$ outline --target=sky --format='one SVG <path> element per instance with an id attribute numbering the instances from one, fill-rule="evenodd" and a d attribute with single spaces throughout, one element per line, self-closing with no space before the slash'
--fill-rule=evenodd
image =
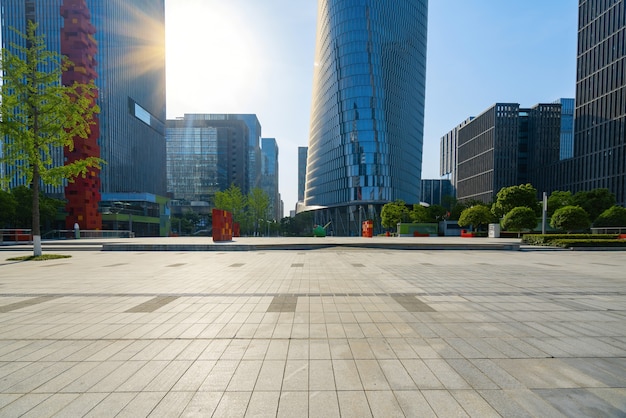
<path id="1" fill-rule="evenodd" d="M 255 113 L 261 124 L 263 137 L 276 138 L 279 148 L 279 186 L 287 217 L 297 202 L 297 147 L 307 146 L 311 105 L 316 24 L 317 0 L 166 0 L 167 118 L 172 119 L 190 113 Z M 564 98 L 573 98 L 575 93 L 577 18 L 578 1 L 574 0 L 528 0 L 524 1 L 494 0 L 429 0 L 425 119 L 422 178 L 439 178 L 439 142 L 441 137 L 470 116 L 477 116 L 496 102 L 512 102 L 527 107 Z"/>

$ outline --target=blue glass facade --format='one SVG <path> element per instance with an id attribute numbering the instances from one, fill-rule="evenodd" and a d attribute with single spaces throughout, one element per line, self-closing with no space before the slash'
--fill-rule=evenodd
<path id="1" fill-rule="evenodd" d="M 306 181 L 305 202 L 307 206 L 335 207 L 357 205 L 376 205 L 399 199 L 412 203 L 419 202 L 422 155 L 426 62 L 427 18 L 427 0 L 391 0 L 384 2 L 369 0 L 319 0 L 313 94 Z"/>
<path id="2" fill-rule="evenodd" d="M 119 192 L 140 192 L 166 195 L 166 182 L 165 121 L 166 115 L 165 88 L 165 61 L 164 0 L 87 0 L 92 22 L 96 29 L 95 37 L 98 45 L 96 60 L 98 77 L 95 82 L 99 89 L 100 123 L 100 136 L 99 143 L 102 157 L 106 162 L 101 171 L 101 191 L 106 193 Z M 62 20 L 60 13 L 61 0 L 0 0 L 2 28 L 2 47 L 9 47 L 10 43 L 18 41 L 9 26 L 25 32 L 27 14 L 40 24 L 40 33 L 45 34 L 48 49 L 60 52 L 60 39 Z"/>
<path id="3" fill-rule="evenodd" d="M 561 103 L 561 123 L 560 146 L 560 159 L 562 160 L 574 157 L 574 122 L 575 100 L 572 98 L 562 98 L 554 103 Z"/>
<path id="4" fill-rule="evenodd" d="M 279 149 L 275 138 L 262 138 L 262 148 L 261 152 L 262 156 L 262 189 L 268 194 L 270 201 L 270 206 L 268 211 L 270 219 L 279 220 L 282 218 L 282 213 L 279 190 L 279 164 L 278 159 L 279 153 Z"/>

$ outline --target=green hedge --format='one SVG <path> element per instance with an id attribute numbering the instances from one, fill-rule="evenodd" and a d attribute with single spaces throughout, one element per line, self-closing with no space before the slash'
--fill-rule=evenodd
<path id="1" fill-rule="evenodd" d="M 559 239 L 551 242 L 551 245 L 565 248 L 580 247 L 622 247 L 626 248 L 626 240 L 618 240 L 596 239 Z"/>
<path id="2" fill-rule="evenodd" d="M 617 240 L 618 234 L 525 234 L 522 239 L 522 243 L 533 245 L 541 245 L 548 246 L 555 245 L 553 241 L 562 240 L 572 240 L 595 241 L 600 241 L 604 242 L 613 240 Z"/>

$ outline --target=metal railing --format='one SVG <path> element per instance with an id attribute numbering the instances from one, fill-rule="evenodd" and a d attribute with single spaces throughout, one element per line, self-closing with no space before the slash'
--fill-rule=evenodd
<path id="1" fill-rule="evenodd" d="M 621 234 L 626 233 L 626 226 L 622 227 L 593 227 L 591 228 L 592 234 Z"/>
<path id="2" fill-rule="evenodd" d="M 0 229 L 0 245 L 3 244 L 9 245 L 10 244 L 27 244 L 32 243 L 31 229 Z"/>
<path id="3" fill-rule="evenodd" d="M 135 236 L 134 232 L 129 230 L 79 230 L 78 238 L 75 230 L 71 229 L 69 230 L 53 230 L 42 235 L 42 240 L 51 240 L 74 239 L 80 238 L 81 239 L 100 239 L 123 238 L 134 238 Z"/>

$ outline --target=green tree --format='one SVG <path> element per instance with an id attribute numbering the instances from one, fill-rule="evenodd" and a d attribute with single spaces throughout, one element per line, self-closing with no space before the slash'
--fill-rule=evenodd
<path id="1" fill-rule="evenodd" d="M 313 223 L 314 219 L 313 212 L 303 212 L 295 215 L 295 217 L 286 217 L 280 220 L 281 228 L 281 233 L 286 236 L 310 236 L 313 228 Z"/>
<path id="2" fill-rule="evenodd" d="M 215 208 L 222 210 L 225 210 L 231 213 L 233 217 L 233 222 L 241 224 L 245 221 L 245 217 L 246 197 L 242 194 L 241 189 L 233 184 L 229 188 L 222 192 L 216 192 L 214 200 Z"/>
<path id="3" fill-rule="evenodd" d="M 437 222 L 442 221 L 448 217 L 448 211 L 444 206 L 438 205 L 435 204 L 428 207 L 428 211 L 431 219 L 431 222 Z"/>
<path id="4" fill-rule="evenodd" d="M 75 83 L 68 87 L 61 83 L 62 72 L 71 66 L 68 60 L 56 53 L 46 50 L 44 37 L 37 34 L 37 25 L 29 21 L 26 34 L 19 33 L 27 46 L 13 45 L 15 53 L 6 48 L 2 50 L 1 70 L 3 79 L 0 89 L 0 135 L 6 138 L 0 163 L 6 163 L 9 168 L 9 175 L 22 179 L 32 187 L 32 227 L 34 256 L 42 255 L 39 204 L 40 184 L 62 185 L 64 178 L 70 181 L 80 175 L 85 175 L 90 167 L 100 167 L 102 159 L 91 157 L 57 166 L 52 156 L 53 151 L 61 147 L 73 148 L 73 142 L 76 137 L 87 138 L 94 123 L 94 114 L 100 110 L 94 103 L 97 91 L 95 84 Z"/>
<path id="5" fill-rule="evenodd" d="M 477 205 L 466 209 L 462 212 L 460 217 L 458 221 L 459 226 L 472 226 L 473 231 L 478 231 L 482 225 L 486 225 L 493 221 L 493 216 L 488 207 L 483 205 Z"/>
<path id="6" fill-rule="evenodd" d="M 398 223 L 402 222 L 406 222 L 409 218 L 409 211 L 404 201 L 402 200 L 396 200 L 396 201 L 385 204 L 381 210 L 381 223 L 383 227 L 391 229 L 395 229 Z"/>
<path id="7" fill-rule="evenodd" d="M 588 214 L 591 220 L 594 221 L 603 212 L 616 204 L 616 200 L 615 195 L 605 188 L 598 188 L 588 191 L 580 191 L 573 195 L 573 205 L 582 207 Z"/>
<path id="8" fill-rule="evenodd" d="M 0 228 L 8 228 L 13 225 L 14 219 L 16 214 L 17 206 L 17 201 L 13 195 L 9 192 L 0 189 Z"/>
<path id="9" fill-rule="evenodd" d="M 14 227 L 19 228 L 32 228 L 32 215 L 33 191 L 24 185 L 12 188 L 11 193 L 14 197 L 17 203 L 17 210 L 14 219 Z"/>
<path id="10" fill-rule="evenodd" d="M 573 231 L 588 229 L 591 224 L 589 216 L 585 210 L 579 206 L 573 206 L 569 205 L 561 208 L 555 211 L 551 219 L 550 225 L 556 229 L 564 230 L 570 233 Z"/>
<path id="11" fill-rule="evenodd" d="M 452 220 L 456 220 L 458 221 L 460 217 L 462 212 L 466 209 L 475 206 L 484 206 L 485 204 L 484 202 L 479 200 L 473 199 L 468 199 L 470 200 L 465 200 L 461 202 L 454 200 L 448 219 Z"/>
<path id="12" fill-rule="evenodd" d="M 32 216 L 33 190 L 25 186 L 19 186 L 11 190 L 11 195 L 15 201 L 16 207 L 12 224 L 16 228 L 32 228 Z M 61 208 L 64 208 L 65 204 L 64 200 L 54 199 L 46 196 L 40 192 L 39 201 L 39 209 L 40 223 L 48 228 L 53 225 Z"/>
<path id="13" fill-rule="evenodd" d="M 257 235 L 261 232 L 266 230 L 267 225 L 264 224 L 269 221 L 268 216 L 268 210 L 270 202 L 268 194 L 260 188 L 254 188 L 249 192 L 247 199 L 247 207 L 254 226 L 254 234 Z M 259 226 L 261 222 L 263 225 Z"/>
<path id="14" fill-rule="evenodd" d="M 550 195 L 547 200 L 547 216 L 551 217 L 553 213 L 558 209 L 565 206 L 573 205 L 573 201 L 574 202 L 572 193 L 569 191 L 553 191 Z"/>
<path id="15" fill-rule="evenodd" d="M 595 221 L 594 224 L 595 227 L 626 227 L 626 208 L 619 206 L 613 206 L 601 213 Z"/>
<path id="16" fill-rule="evenodd" d="M 409 212 L 409 216 L 412 222 L 419 223 L 427 223 L 432 221 L 428 208 L 419 204 L 414 204 L 413 209 Z"/>
<path id="17" fill-rule="evenodd" d="M 496 201 L 492 206 L 491 210 L 496 217 L 501 218 L 507 214 L 511 210 L 516 207 L 526 207 L 531 208 L 538 216 L 540 213 L 540 206 L 537 197 L 537 190 L 530 184 L 516 186 L 504 187 L 497 193 Z"/>
<path id="18" fill-rule="evenodd" d="M 537 225 L 537 217 L 533 209 L 526 207 L 516 207 L 509 211 L 502 220 L 502 226 L 505 230 L 510 231 L 518 232 L 518 238 L 522 230 L 533 230 Z"/>

